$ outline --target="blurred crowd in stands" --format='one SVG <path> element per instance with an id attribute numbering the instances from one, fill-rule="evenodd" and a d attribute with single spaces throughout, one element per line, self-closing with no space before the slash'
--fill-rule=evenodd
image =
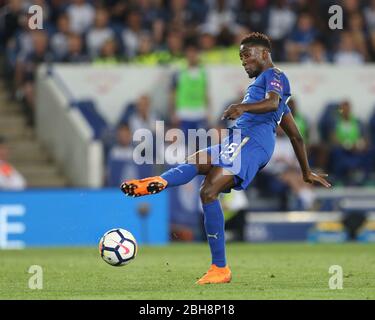
<path id="1" fill-rule="evenodd" d="M 273 41 L 273 57 L 275 61 L 302 61 L 346 63 L 361 63 L 375 60 L 375 0 L 369 0 L 194 0 L 48 0 L 1 0 L 1 31 L 2 48 L 6 49 L 10 59 L 25 59 L 31 54 L 55 61 L 70 62 L 92 61 L 98 63 L 115 63 L 119 61 L 136 61 L 149 64 L 168 63 L 182 58 L 185 44 L 193 39 L 199 44 L 204 62 L 221 62 L 225 60 L 237 62 L 237 55 L 231 55 L 231 47 L 236 52 L 238 43 L 242 36 L 250 31 L 258 31 L 266 33 Z M 31 3 L 43 7 L 44 32 L 33 32 L 28 29 L 26 12 Z M 333 4 L 341 5 L 344 13 L 343 30 L 330 30 L 328 24 L 330 16 L 328 9 Z M 217 48 L 229 49 L 227 53 L 220 52 Z"/>
<path id="2" fill-rule="evenodd" d="M 340 64 L 359 64 L 375 60 L 375 0 L 237 0 L 51 0 L 0 0 L 0 50 L 5 53 L 5 72 L 13 93 L 18 99 L 22 99 L 28 107 L 27 112 L 32 114 L 35 101 L 33 83 L 36 67 L 42 62 L 91 62 L 97 64 L 114 64 L 124 62 L 136 62 L 150 65 L 177 63 L 183 60 L 186 46 L 194 42 L 200 49 L 201 63 L 238 63 L 238 45 L 242 37 L 251 31 L 265 32 L 273 41 L 273 60 L 278 61 L 315 63 L 329 62 Z M 334 4 L 341 5 L 344 13 L 343 30 L 331 30 L 328 25 L 329 7 Z M 43 8 L 43 30 L 30 30 L 28 20 L 32 16 L 28 12 L 29 5 L 38 5 Z"/>
<path id="3" fill-rule="evenodd" d="M 110 65 L 121 63 L 137 63 L 149 65 L 175 64 L 181 68 L 172 81 L 167 121 L 170 126 L 185 129 L 212 126 L 204 67 L 208 64 L 239 64 L 238 45 L 243 36 L 252 31 L 264 32 L 271 38 L 273 46 L 273 58 L 275 62 L 328 63 L 352 65 L 375 61 L 375 0 L 193 0 L 32 0 L 0 0 L 0 45 L 3 61 L 3 71 L 13 98 L 23 102 L 30 124 L 32 124 L 35 105 L 34 80 L 37 67 L 42 62 L 52 63 L 56 62 L 87 63 Z M 327 106 L 319 124 L 320 143 L 316 145 L 309 143 L 310 124 L 299 114 L 296 102 L 291 101 L 291 107 L 299 128 L 307 143 L 311 165 L 331 174 L 330 180 L 337 185 L 367 185 L 373 183 L 374 173 L 375 117 L 365 124 L 359 122 L 351 112 L 350 101 L 338 101 Z M 132 134 L 136 129 L 148 127 L 153 130 L 156 116 L 153 112 L 149 97 L 143 95 L 129 107 L 124 119 L 119 122 L 116 137 L 107 145 L 107 186 L 117 186 L 122 178 L 137 175 L 136 170 L 140 170 L 139 176 L 149 175 L 149 167 L 131 168 Z M 278 195 L 287 209 L 286 198 L 290 190 L 297 195 L 301 208 L 311 208 L 313 201 L 311 189 L 298 178 L 298 166 L 289 142 L 285 142 L 285 137 L 280 131 L 273 161 L 254 182 L 265 195 Z M 27 22 L 29 16 L 27 10 L 31 3 L 43 7 L 44 30 L 30 30 Z M 341 4 L 344 14 L 344 30 L 330 30 L 328 24 L 330 16 L 328 9 L 333 4 Z M 191 90 L 195 93 L 192 99 Z"/>

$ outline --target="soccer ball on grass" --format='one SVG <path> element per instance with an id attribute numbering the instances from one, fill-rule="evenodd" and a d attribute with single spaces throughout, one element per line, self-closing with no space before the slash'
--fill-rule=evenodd
<path id="1" fill-rule="evenodd" d="M 104 234 L 99 243 L 99 248 L 100 254 L 104 261 L 113 266 L 123 266 L 129 263 L 136 257 L 138 248 L 136 241 L 134 237 L 129 231 L 119 228 L 110 230 Z"/>

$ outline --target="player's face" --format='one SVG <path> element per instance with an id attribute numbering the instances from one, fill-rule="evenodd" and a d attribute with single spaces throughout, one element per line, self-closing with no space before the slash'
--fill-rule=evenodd
<path id="1" fill-rule="evenodd" d="M 239 54 L 242 64 L 250 79 L 251 78 L 258 76 L 262 71 L 263 59 L 265 49 L 261 47 L 246 45 L 241 45 Z"/>

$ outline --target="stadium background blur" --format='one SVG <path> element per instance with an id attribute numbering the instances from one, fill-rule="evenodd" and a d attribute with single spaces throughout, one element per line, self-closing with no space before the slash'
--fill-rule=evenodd
<path id="1" fill-rule="evenodd" d="M 148 128 L 155 133 L 155 120 L 164 120 L 167 128 L 225 128 L 226 124 L 217 117 L 229 103 L 241 101 L 246 85 L 229 95 L 235 99 L 214 104 L 206 97 L 201 104 L 205 117 L 184 120 L 182 114 L 176 111 L 174 97 L 179 87 L 177 75 L 199 64 L 204 76 L 200 88 L 207 95 L 210 85 L 207 70 L 225 66 L 239 69 L 238 46 L 242 37 L 252 31 L 264 32 L 271 38 L 273 45 L 272 55 L 276 65 L 298 68 L 300 73 L 313 68 L 348 70 L 353 66 L 360 72 L 370 70 L 375 59 L 375 1 L 344 0 L 340 1 L 273 0 L 192 0 L 92 1 L 78 0 L 22 1 L 0 1 L 1 75 L 0 162 L 2 206 L 21 205 L 12 213 L 24 222 L 27 232 L 17 232 L 25 245 L 93 244 L 105 228 L 125 223 L 143 243 L 164 243 L 170 240 L 200 240 L 204 239 L 199 202 L 199 177 L 187 186 L 168 191 L 165 196 L 136 201 L 134 206 L 116 190 L 123 178 L 138 178 L 160 173 L 166 166 L 135 165 L 131 157 L 134 146 L 130 138 L 138 128 Z M 302 108 L 304 96 L 299 96 L 291 102 L 292 111 L 307 145 L 311 166 L 320 171 L 327 172 L 334 187 L 330 190 L 309 187 L 302 182 L 290 143 L 280 131 L 273 160 L 258 176 L 249 190 L 223 197 L 229 240 L 266 241 L 306 240 L 339 242 L 349 240 L 374 241 L 375 181 L 375 98 L 371 111 L 364 116 L 360 105 L 352 108 L 353 94 L 358 100 L 358 93 L 346 88 L 346 99 L 331 91 L 331 97 L 318 107 L 319 113 Z M 105 116 L 95 101 L 116 83 L 116 72 L 106 78 L 106 70 L 118 69 L 141 82 L 147 82 L 148 70 L 167 70 L 160 84 L 168 103 L 155 105 L 154 93 L 139 89 L 135 95 L 129 94 L 134 84 L 123 85 L 114 98 L 122 104 L 122 109 L 110 118 L 112 105 L 108 104 Z M 81 238 L 71 235 L 68 241 L 58 237 L 45 244 L 32 223 L 48 216 L 47 209 L 39 210 L 46 202 L 59 202 L 55 216 L 59 225 L 60 215 L 70 214 L 77 228 L 91 234 Z M 75 74 L 67 74 L 73 69 L 105 79 L 94 95 L 76 99 L 73 91 Z M 341 4 L 344 14 L 343 30 L 332 30 L 328 28 L 329 6 Z M 43 30 L 30 30 L 28 23 L 30 16 L 27 11 L 32 3 L 43 7 Z M 163 223 L 167 226 L 159 232 L 167 234 L 154 239 L 150 228 Z M 83 226 L 88 209 L 97 219 L 95 226 Z M 86 194 L 85 201 L 104 201 L 97 207 L 84 207 L 81 196 Z M 1 247 L 23 245 L 7 238 L 2 237 Z M 65 98 L 69 107 L 61 111 L 55 106 Z M 356 80 L 372 84 L 375 76 Z M 124 203 L 125 207 L 118 215 L 115 206 Z M 116 213 L 105 221 L 104 211 Z M 128 97 L 121 102 L 121 92 Z M 88 177 L 78 179 L 85 172 Z M 75 220 L 76 214 L 83 218 Z"/>

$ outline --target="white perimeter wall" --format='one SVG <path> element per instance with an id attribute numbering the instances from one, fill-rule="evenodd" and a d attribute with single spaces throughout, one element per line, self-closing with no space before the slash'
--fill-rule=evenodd
<path id="1" fill-rule="evenodd" d="M 46 77 L 44 68 L 40 68 L 38 73 L 37 82 L 37 105 L 36 116 L 37 134 L 40 141 L 48 148 L 63 170 L 71 183 L 75 186 L 80 187 L 100 187 L 103 183 L 103 150 L 101 143 L 93 140 L 93 134 L 92 130 L 80 113 L 80 112 L 69 107 L 68 100 L 52 77 Z"/>

